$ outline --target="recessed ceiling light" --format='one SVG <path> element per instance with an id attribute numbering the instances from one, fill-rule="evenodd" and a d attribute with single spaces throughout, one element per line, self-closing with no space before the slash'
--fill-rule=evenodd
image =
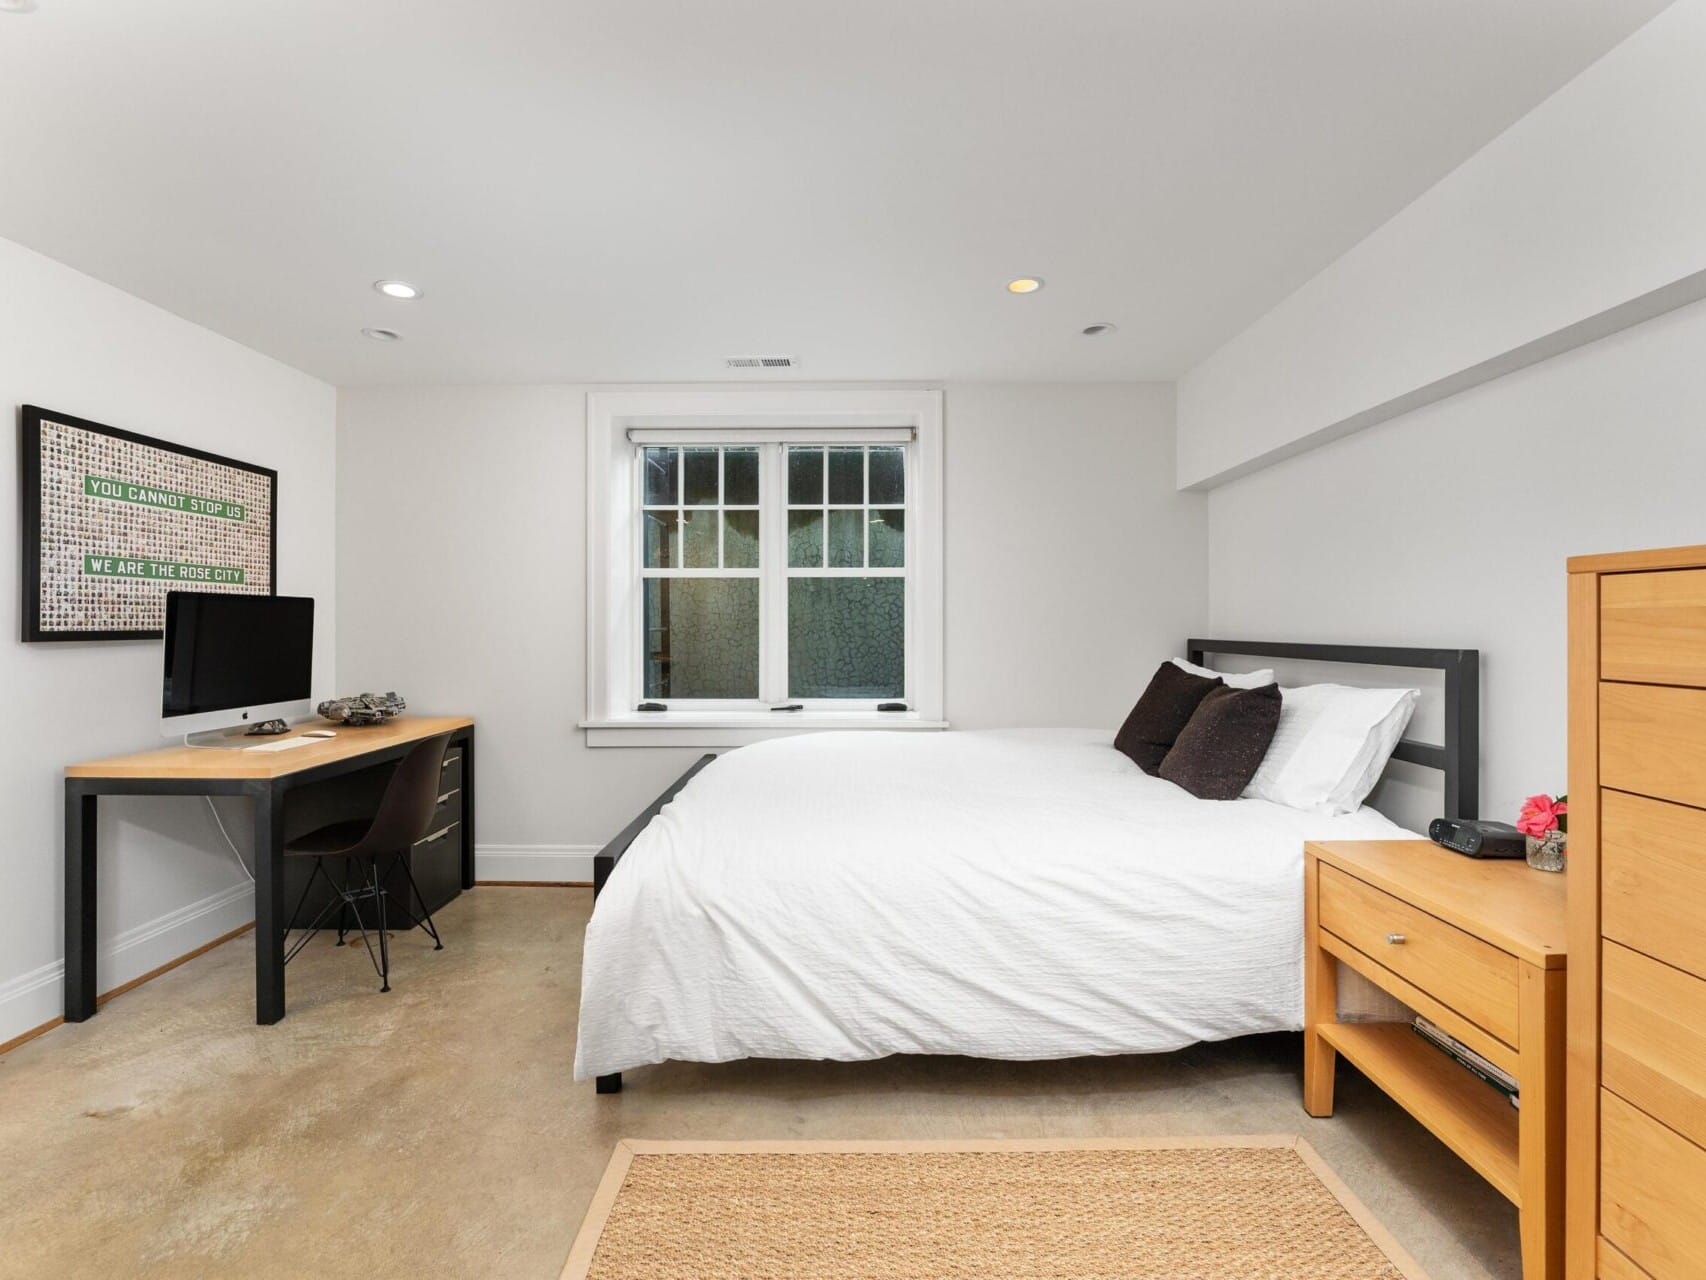
<path id="1" fill-rule="evenodd" d="M 1031 277 L 1021 277 L 1010 280 L 1005 287 L 1009 293 L 1017 295 L 1025 295 L 1034 293 L 1041 289 L 1044 283 L 1041 278 Z"/>
<path id="2" fill-rule="evenodd" d="M 381 294 L 394 299 L 405 300 L 418 299 L 423 292 L 417 287 L 405 281 L 392 279 L 382 279 L 374 282 L 372 287 Z"/>
<path id="3" fill-rule="evenodd" d="M 1117 326 L 1111 323 L 1099 322 L 1085 327 L 1082 331 L 1082 335 L 1094 337 L 1111 334 L 1117 331 Z"/>
<path id="4" fill-rule="evenodd" d="M 367 327 L 361 330 L 363 336 L 381 342 L 394 342 L 401 340 L 401 335 L 396 331 L 384 328 Z"/>
<path id="5" fill-rule="evenodd" d="M 35 12 L 38 6 L 35 0 L 0 0 L 0 13 L 25 14 Z"/>

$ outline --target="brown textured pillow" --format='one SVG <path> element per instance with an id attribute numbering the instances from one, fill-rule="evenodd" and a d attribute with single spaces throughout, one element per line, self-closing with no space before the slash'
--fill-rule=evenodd
<path id="1" fill-rule="evenodd" d="M 1279 723 L 1282 698 L 1277 683 L 1250 689 L 1225 688 L 1212 691 L 1202 701 L 1160 766 L 1158 775 L 1202 799 L 1227 800 L 1239 798 L 1263 760 Z"/>
<path id="2" fill-rule="evenodd" d="M 1186 672 L 1171 661 L 1162 663 L 1113 740 L 1115 748 L 1130 758 L 1146 773 L 1156 775 L 1163 760 L 1206 696 L 1225 684 L 1219 677 L 1205 678 Z"/>

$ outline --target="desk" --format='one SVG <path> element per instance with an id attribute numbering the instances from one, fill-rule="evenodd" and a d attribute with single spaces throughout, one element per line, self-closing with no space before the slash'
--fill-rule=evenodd
<path id="1" fill-rule="evenodd" d="M 254 800 L 256 1021 L 264 1026 L 278 1022 L 285 1014 L 284 948 L 286 932 L 283 853 L 285 801 L 292 789 L 402 758 L 416 741 L 449 731 L 462 759 L 462 886 L 473 887 L 475 838 L 475 741 L 473 720 L 465 717 L 401 716 L 379 726 L 338 728 L 336 737 L 279 753 L 179 746 L 68 766 L 65 770 L 65 1021 L 84 1022 L 96 1012 L 97 803 L 101 796 L 244 796 Z"/>

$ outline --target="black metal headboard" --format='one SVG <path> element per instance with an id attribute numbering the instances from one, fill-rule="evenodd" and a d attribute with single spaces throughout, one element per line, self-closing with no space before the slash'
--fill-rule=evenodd
<path id="1" fill-rule="evenodd" d="M 1186 641 L 1187 659 L 1202 666 L 1208 654 L 1275 658 L 1443 671 L 1444 677 L 1445 726 L 1443 744 L 1437 745 L 1405 739 L 1397 743 L 1394 758 L 1444 771 L 1444 815 L 1450 818 L 1478 818 L 1479 787 L 1479 651 L 1471 649 L 1440 649 L 1200 639 Z"/>

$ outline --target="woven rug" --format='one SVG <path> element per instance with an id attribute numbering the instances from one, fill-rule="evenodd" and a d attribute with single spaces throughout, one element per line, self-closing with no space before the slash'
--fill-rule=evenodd
<path id="1" fill-rule="evenodd" d="M 1425 1280 L 1424 1275 L 1304 1142 L 1289 1136 L 1190 1140 L 1046 1142 L 695 1143 L 620 1141 L 568 1258 L 563 1280 L 846 1280 L 1109 1278 L 1156 1280 Z"/>

